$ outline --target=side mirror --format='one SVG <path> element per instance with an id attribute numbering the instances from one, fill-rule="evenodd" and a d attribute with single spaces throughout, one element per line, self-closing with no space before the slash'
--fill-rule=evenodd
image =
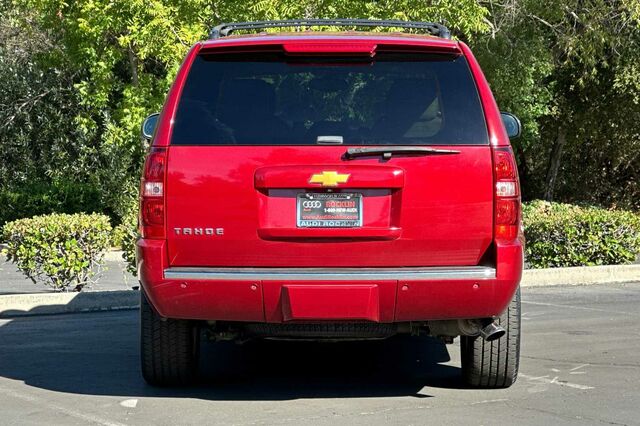
<path id="1" fill-rule="evenodd" d="M 159 116 L 159 113 L 155 113 L 148 116 L 144 121 L 141 127 L 141 135 L 143 139 L 147 141 L 151 141 L 156 127 Z"/>
<path id="2" fill-rule="evenodd" d="M 514 115 L 510 113 L 506 112 L 501 112 L 501 117 L 506 130 L 507 134 L 509 138 L 518 138 L 521 134 L 521 124 L 518 118 Z"/>

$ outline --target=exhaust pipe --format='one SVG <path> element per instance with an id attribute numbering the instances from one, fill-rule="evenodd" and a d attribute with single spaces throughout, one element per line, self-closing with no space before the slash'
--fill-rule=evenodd
<path id="1" fill-rule="evenodd" d="M 504 328 L 497 324 L 491 319 L 486 319 L 488 320 L 483 320 L 481 326 L 480 331 L 480 335 L 485 341 L 490 342 L 498 339 L 502 337 L 506 334 L 506 330 Z"/>
<path id="2" fill-rule="evenodd" d="M 506 334 L 506 330 L 501 326 L 495 323 L 493 318 L 484 318 L 480 319 L 449 320 L 431 321 L 426 323 L 428 327 L 430 335 L 442 337 L 455 337 L 460 335 L 467 336 L 481 336 L 485 341 L 490 342 L 500 338 Z"/>

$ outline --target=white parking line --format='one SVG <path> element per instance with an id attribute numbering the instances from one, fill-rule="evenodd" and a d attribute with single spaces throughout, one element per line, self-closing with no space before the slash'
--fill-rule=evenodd
<path id="1" fill-rule="evenodd" d="M 572 372 L 576 370 L 578 370 L 590 365 L 591 364 L 586 363 L 584 364 L 578 365 L 578 366 L 571 369 L 568 371 Z"/>
<path id="2" fill-rule="evenodd" d="M 498 399 L 484 400 L 471 403 L 471 405 L 476 405 L 483 404 L 500 402 L 504 402 L 509 401 L 509 400 L 505 398 L 500 398 L 502 399 Z"/>
<path id="3" fill-rule="evenodd" d="M 121 406 L 128 408 L 136 408 L 136 407 L 138 403 L 138 399 L 128 399 L 121 402 L 120 403 Z"/>
<path id="4" fill-rule="evenodd" d="M 549 384 L 555 384 L 561 386 L 568 387 L 576 389 L 584 390 L 595 389 L 595 387 L 577 384 L 564 381 L 559 381 L 557 375 L 551 380 L 548 375 L 544 376 L 534 377 L 535 376 L 530 376 L 520 373 L 519 376 L 533 382 L 539 382 Z"/>
<path id="5" fill-rule="evenodd" d="M 609 313 L 614 314 L 621 314 L 634 316 L 638 316 L 638 313 L 632 313 L 628 312 L 607 310 L 603 309 L 569 305 L 548 303 L 537 302 L 527 301 L 522 301 L 521 304 L 526 304 L 542 306 L 548 306 L 553 307 L 575 309 Z"/>

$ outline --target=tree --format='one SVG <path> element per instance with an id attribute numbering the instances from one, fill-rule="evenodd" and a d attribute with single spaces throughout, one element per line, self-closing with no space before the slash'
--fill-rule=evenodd
<path id="1" fill-rule="evenodd" d="M 72 108 L 60 109 L 60 120 L 47 119 L 54 129 L 61 122 L 73 124 L 58 134 L 61 148 L 59 152 L 63 156 L 76 152 L 58 162 L 66 179 L 90 183 L 101 191 L 102 199 L 100 208 L 118 217 L 125 215 L 136 195 L 139 170 L 144 153 L 139 137 L 139 126 L 146 115 L 159 109 L 181 59 L 191 44 L 205 35 L 207 26 L 203 17 L 212 17 L 205 1 L 113 1 L 97 0 L 68 3 L 56 0 L 14 0 L 16 26 L 23 32 L 23 45 L 40 33 L 47 34 L 53 47 L 27 56 L 40 69 L 57 70 L 59 79 L 52 85 L 62 87 L 73 99 Z M 34 90 L 49 87 L 43 82 L 34 82 Z"/>
<path id="2" fill-rule="evenodd" d="M 638 188 L 640 117 L 640 71 L 639 0 L 560 0 L 552 3 L 535 0 L 259 0 L 252 2 L 233 0 L 85 0 L 74 2 L 59 0 L 13 0 L 0 7 L 4 18 L 0 26 L 0 75 L 4 83 L 0 90 L 0 143 L 6 159 L 0 160 L 0 186 L 41 180 L 43 185 L 61 185 L 65 182 L 91 186 L 101 196 L 97 209 L 119 218 L 129 216 L 136 197 L 139 171 L 144 153 L 139 138 L 139 125 L 147 114 L 158 111 L 186 50 L 195 42 L 205 38 L 212 25 L 227 21 L 299 18 L 392 18 L 445 22 L 456 37 L 469 42 L 481 62 L 502 108 L 514 112 L 522 119 L 525 131 L 522 139 L 513 143 L 522 176 L 524 198 L 543 197 L 639 207 L 640 192 Z"/>
<path id="3" fill-rule="evenodd" d="M 13 0 L 18 25 L 25 33 L 24 43 L 37 32 L 48 34 L 56 48 L 31 55 L 30 59 L 41 68 L 60 70 L 66 77 L 54 83 L 75 99 L 73 110 L 59 109 L 65 121 L 74 124 L 59 135 L 71 148 L 79 140 L 78 154 L 60 162 L 78 165 L 78 158 L 82 157 L 88 175 L 80 173 L 82 180 L 90 180 L 101 190 L 103 207 L 120 217 L 126 216 L 137 190 L 137 183 L 143 152 L 139 139 L 139 126 L 146 115 L 159 110 L 173 78 L 188 48 L 198 40 L 204 39 L 214 23 L 226 21 L 303 17 L 369 17 L 447 21 L 461 37 L 472 38 L 474 34 L 487 28 L 485 19 L 486 11 L 473 0 L 457 1 L 450 0 L 430 1 L 404 0 L 400 2 L 384 1 L 285 1 L 265 0 L 254 3 L 242 1 L 168 0 L 123 0 L 115 2 L 108 0 L 88 0 L 76 2 L 57 0 Z M 34 89 L 48 87 L 42 82 L 34 82 Z M 77 169 L 70 176 L 79 176 Z M 48 120 L 55 124 L 61 120 Z M 61 149 L 64 154 L 71 149 Z"/>
<path id="4" fill-rule="evenodd" d="M 586 180 L 599 187 L 606 186 L 608 182 L 629 179 L 635 183 L 623 186 L 638 197 L 637 175 L 633 177 L 630 169 L 639 160 L 629 152 L 637 152 L 640 121 L 632 119 L 638 112 L 638 61 L 640 37 L 637 0 L 566 0 L 550 3 L 522 1 L 483 1 L 488 8 L 493 32 L 474 46 L 488 74 L 501 105 L 511 107 L 524 118 L 526 133 L 522 141 L 515 144 L 524 181 L 525 195 L 531 198 L 542 196 L 551 201 L 560 185 L 560 198 L 605 203 L 621 201 L 629 205 L 628 193 L 618 190 L 614 194 L 597 192 Z M 607 178 L 593 180 L 592 175 L 602 175 L 605 170 Z M 572 161 L 563 161 L 568 150 Z M 607 160 L 601 154 L 614 154 Z"/>
<path id="5" fill-rule="evenodd" d="M 471 39 L 477 34 L 488 30 L 487 10 L 474 0 L 401 0 L 397 1 L 389 0 L 351 0 L 347 1 L 335 0 L 259 0 L 255 2 L 218 0 L 213 0 L 212 5 L 216 22 L 304 18 L 355 18 L 388 19 L 419 20 L 446 23 L 454 32 L 458 36 L 467 39 Z"/>
<path id="6" fill-rule="evenodd" d="M 24 184 L 43 171 L 52 176 L 55 172 L 54 163 L 68 163 L 60 157 L 66 154 L 59 151 L 60 142 L 76 136 L 73 127 L 74 105 L 77 101 L 72 85 L 73 81 L 73 73 L 65 68 L 51 68 L 39 62 L 38 57 L 46 51 L 54 51 L 59 50 L 51 35 L 36 28 L 25 34 L 16 22 L 17 16 L 6 4 L 4 9 L 0 5 L 0 13 L 4 17 L 0 22 L 0 79 L 3 83 L 0 87 L 0 142 L 2 147 L 3 159 L 0 163 L 0 188 Z M 26 20 L 30 17 L 22 15 Z"/>

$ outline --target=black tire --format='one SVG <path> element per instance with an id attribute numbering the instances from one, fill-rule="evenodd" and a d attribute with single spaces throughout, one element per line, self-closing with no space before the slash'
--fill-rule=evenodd
<path id="1" fill-rule="evenodd" d="M 515 383 L 518 373 L 520 353 L 521 319 L 521 311 L 520 291 L 519 287 L 507 310 L 495 321 L 507 331 L 504 336 L 488 343 L 480 337 L 461 336 L 461 357 L 463 378 L 469 386 L 479 388 L 506 388 Z"/>
<path id="2" fill-rule="evenodd" d="M 143 290 L 141 294 L 140 305 L 140 344 L 141 368 L 143 377 L 148 384 L 155 386 L 166 386 L 183 385 L 191 383 L 196 376 L 199 350 L 199 329 L 196 322 L 185 320 L 167 319 L 160 317 L 148 300 Z"/>

